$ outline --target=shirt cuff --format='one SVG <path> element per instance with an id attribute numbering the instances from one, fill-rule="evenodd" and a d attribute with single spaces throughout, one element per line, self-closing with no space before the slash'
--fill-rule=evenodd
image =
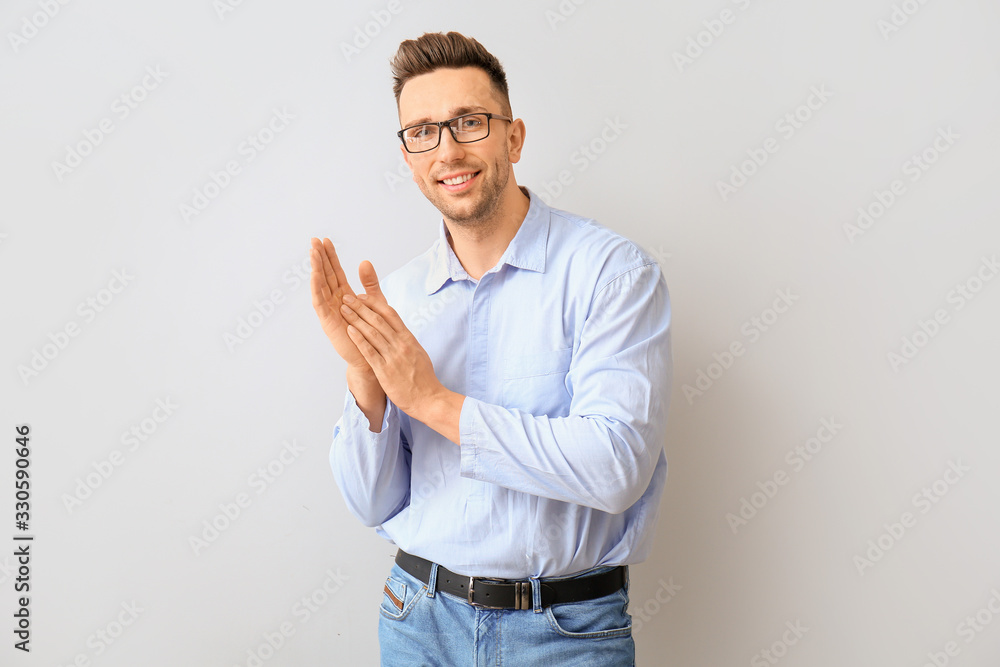
<path id="1" fill-rule="evenodd" d="M 481 401 L 466 395 L 460 414 L 459 428 L 460 436 L 460 476 L 479 480 L 479 461 L 478 432 L 480 420 L 479 408 Z"/>
<path id="2" fill-rule="evenodd" d="M 386 395 L 386 406 L 380 428 L 378 433 L 370 432 L 370 422 L 358 405 L 352 392 L 348 389 L 346 393 L 345 406 L 345 412 L 349 417 L 350 422 L 356 427 L 360 427 L 367 436 L 372 440 L 377 440 L 386 433 L 390 419 L 395 409 L 394 405 Z"/>

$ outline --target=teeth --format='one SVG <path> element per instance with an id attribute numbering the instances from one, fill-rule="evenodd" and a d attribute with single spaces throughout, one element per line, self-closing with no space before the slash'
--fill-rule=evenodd
<path id="1" fill-rule="evenodd" d="M 462 176 L 454 178 L 448 179 L 444 179 L 442 182 L 448 185 L 457 185 L 465 182 L 471 179 L 475 174 L 467 174 Z"/>

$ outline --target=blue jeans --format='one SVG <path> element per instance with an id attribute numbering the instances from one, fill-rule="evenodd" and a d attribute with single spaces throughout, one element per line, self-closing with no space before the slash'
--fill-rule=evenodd
<path id="1" fill-rule="evenodd" d="M 382 667 L 484 667 L 488 666 L 531 667 L 634 667 L 635 646 L 632 636 L 632 621 L 628 611 L 628 584 L 615 593 L 596 599 L 541 607 L 538 580 L 532 579 L 534 610 L 488 609 L 473 606 L 460 597 L 434 590 L 439 565 L 433 564 L 429 583 L 421 582 L 394 563 L 384 584 L 392 594 L 382 592 L 378 633 Z M 566 578 L 597 574 L 613 568 L 602 566 Z"/>

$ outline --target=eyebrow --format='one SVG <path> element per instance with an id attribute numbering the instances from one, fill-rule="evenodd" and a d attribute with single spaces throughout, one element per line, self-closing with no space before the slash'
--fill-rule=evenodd
<path id="1" fill-rule="evenodd" d="M 453 118 L 473 112 L 480 111 L 488 111 L 486 107 L 480 106 L 461 106 L 449 110 L 449 118 Z M 424 117 L 402 126 L 405 128 L 424 123 L 433 122 L 431 118 L 427 117 Z"/>

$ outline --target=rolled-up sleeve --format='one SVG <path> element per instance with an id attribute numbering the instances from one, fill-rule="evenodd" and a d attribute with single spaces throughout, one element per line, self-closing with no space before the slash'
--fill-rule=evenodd
<path id="1" fill-rule="evenodd" d="M 460 415 L 461 475 L 543 497 L 578 504 L 614 514 L 624 512 L 641 497 L 649 485 L 664 444 L 672 374 L 670 332 L 671 310 L 666 282 L 658 265 L 654 261 L 627 271 L 609 281 L 595 294 L 580 334 L 565 383 L 571 399 L 568 416 L 535 415 L 466 397 Z"/>
<path id="2" fill-rule="evenodd" d="M 349 389 L 346 394 L 344 412 L 334 427 L 330 461 L 334 476 L 349 509 L 365 526 L 376 527 L 399 512 L 409 502 L 411 450 L 400 428 L 398 409 L 388 397 L 380 431 L 376 434 L 370 430 L 368 419 L 360 409 Z"/>

